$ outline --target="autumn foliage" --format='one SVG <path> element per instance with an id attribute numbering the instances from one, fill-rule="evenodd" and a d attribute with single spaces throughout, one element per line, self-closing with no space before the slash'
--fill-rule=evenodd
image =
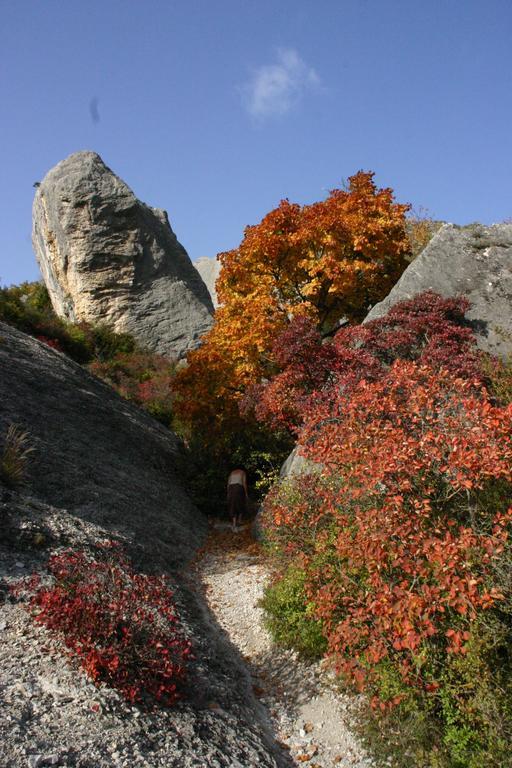
<path id="1" fill-rule="evenodd" d="M 245 412 L 254 412 L 257 418 L 275 429 L 286 429 L 296 434 L 300 431 L 306 409 L 325 398 L 330 399 L 333 387 L 341 389 L 346 398 L 360 381 L 376 381 L 387 375 L 391 363 L 398 359 L 416 361 L 421 364 L 450 371 L 458 375 L 483 381 L 481 356 L 476 348 L 473 331 L 464 318 L 470 303 L 464 298 L 445 298 L 427 291 L 411 300 L 398 303 L 383 317 L 358 326 L 348 326 L 339 330 L 332 341 L 325 342 L 309 318 L 295 318 L 283 333 L 275 340 L 272 353 L 279 366 L 279 372 L 265 381 L 253 386 L 246 392 L 242 405 Z"/>
<path id="2" fill-rule="evenodd" d="M 344 678 L 370 694 L 378 711 L 403 706 L 410 716 L 413 701 L 438 725 L 429 732 L 438 734 L 438 766 L 502 765 L 504 742 L 512 727 L 512 713 L 507 715 L 507 691 L 512 690 L 512 665 L 507 661 L 512 601 L 510 585 L 512 505 L 512 412 L 509 367 L 486 360 L 476 348 L 472 331 L 464 319 L 467 301 L 426 294 L 395 306 L 386 317 L 361 326 L 341 329 L 327 345 L 305 320 L 292 324 L 276 343 L 281 350 L 281 371 L 254 391 L 252 406 L 258 416 L 273 426 L 283 425 L 297 434 L 301 453 L 313 462 L 311 473 L 284 481 L 273 489 L 265 503 L 266 535 L 279 563 L 278 578 L 266 603 L 300 567 L 304 618 L 320 625 L 330 658 Z"/>
<path id="3" fill-rule="evenodd" d="M 52 583 L 42 583 L 37 576 L 17 585 L 15 592 L 29 594 L 29 609 L 37 621 L 57 636 L 67 648 L 70 656 L 77 659 L 89 677 L 96 683 L 102 682 L 116 689 L 131 703 L 156 701 L 164 705 L 171 705 L 181 698 L 187 670 L 187 663 L 192 657 L 191 645 L 181 628 L 171 589 L 163 577 L 151 577 L 135 572 L 119 548 L 108 541 L 94 558 L 81 551 L 70 550 L 51 556 L 48 567 Z"/>
<path id="4" fill-rule="evenodd" d="M 405 216 L 408 206 L 395 203 L 391 189 L 377 189 L 371 173 L 360 172 L 349 179 L 347 190 L 334 189 L 325 201 L 302 206 L 284 200 L 257 225 L 247 227 L 241 245 L 234 250 L 219 254 L 222 270 L 216 286 L 221 305 L 216 314 L 214 326 L 204 338 L 201 347 L 188 355 L 188 367 L 179 373 L 176 384 L 178 396 L 177 411 L 183 426 L 203 430 L 212 440 L 217 433 L 236 432 L 240 424 L 239 403 L 246 389 L 279 370 L 279 363 L 273 350 L 276 337 L 285 330 L 293 317 L 308 318 L 323 336 L 334 333 L 342 316 L 356 322 L 364 316 L 369 306 L 383 298 L 394 284 L 407 264 L 408 242 L 405 232 Z"/>
<path id="5" fill-rule="evenodd" d="M 395 363 L 384 381 L 360 384 L 351 395 L 350 403 L 335 401 L 316 410 L 305 426 L 302 438 L 307 445 L 306 454 L 324 464 L 328 473 L 348 480 L 344 489 L 318 490 L 324 502 L 321 515 L 334 513 L 339 531 L 335 546 L 336 555 L 347 567 L 327 585 L 322 572 L 322 599 L 319 605 L 330 640 L 330 648 L 339 658 L 340 666 L 359 680 L 370 674 L 373 666 L 393 650 L 398 653 L 405 678 L 421 681 L 421 667 L 412 657 L 424 641 L 436 635 L 449 651 L 463 651 L 468 625 L 458 617 L 474 618 L 477 612 L 501 597 L 484 583 L 490 561 L 503 551 L 512 510 L 480 509 L 479 496 L 489 482 L 510 481 L 512 461 L 510 422 L 512 409 L 493 408 L 484 392 L 472 393 L 472 383 L 412 363 Z M 356 591 L 351 581 L 355 571 L 365 575 Z"/>

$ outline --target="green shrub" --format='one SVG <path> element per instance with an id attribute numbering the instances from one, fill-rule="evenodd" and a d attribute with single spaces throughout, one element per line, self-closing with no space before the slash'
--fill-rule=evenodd
<path id="1" fill-rule="evenodd" d="M 12 325 L 52 347 L 63 352 L 80 364 L 86 364 L 94 360 L 106 361 L 121 353 L 132 353 L 136 347 L 135 340 L 128 334 L 114 332 L 105 325 L 93 325 L 86 323 L 73 324 L 57 317 L 52 308 L 48 293 L 44 285 L 38 282 L 30 283 L 26 282 L 20 285 L 7 288 L 0 288 L 0 320 Z"/>
<path id="2" fill-rule="evenodd" d="M 140 351 L 135 347 L 130 350 L 130 336 L 125 341 L 119 336 L 119 347 L 126 346 L 127 351 L 116 354 L 113 358 L 104 360 L 98 357 L 92 362 L 89 368 L 93 374 L 107 383 L 112 387 L 123 397 L 141 407 L 162 423 L 169 427 L 172 417 L 173 394 L 172 388 L 176 367 L 174 362 L 153 353 Z M 110 353 L 114 352 L 118 343 L 115 337 L 109 343 L 109 336 L 105 335 L 106 342 Z"/>
<path id="3" fill-rule="evenodd" d="M 137 345 L 134 338 L 130 334 L 115 332 L 104 324 L 92 325 L 82 323 L 76 326 L 71 326 L 70 331 L 78 336 L 82 335 L 85 343 L 90 351 L 90 359 L 95 361 L 104 362 L 112 360 L 120 355 L 128 355 L 137 351 Z"/>
<path id="4" fill-rule="evenodd" d="M 282 575 L 267 588 L 261 602 L 263 608 L 265 612 L 265 624 L 275 641 L 283 647 L 294 648 L 303 656 L 309 658 L 320 658 L 326 650 L 326 641 L 322 634 L 320 622 L 313 617 L 314 605 L 308 601 L 305 589 L 306 574 L 299 568 L 291 565 Z"/>
<path id="5" fill-rule="evenodd" d="M 508 405 L 512 403 L 512 358 L 503 360 L 487 356 L 482 359 L 484 370 L 488 378 L 490 389 L 496 401 L 502 405 Z"/>
<path id="6" fill-rule="evenodd" d="M 510 746 L 512 742 L 512 666 L 511 662 L 512 632 L 510 618 L 494 610 L 481 618 L 475 626 L 465 654 L 455 654 L 444 660 L 439 674 L 439 686 L 433 695 L 405 686 L 391 663 L 379 663 L 379 697 L 388 700 L 397 695 L 402 698 L 397 707 L 363 712 L 359 727 L 361 735 L 377 759 L 389 761 L 394 768 L 482 768 L 505 768 L 512 765 Z M 433 674 L 437 665 L 431 655 L 430 661 Z"/>

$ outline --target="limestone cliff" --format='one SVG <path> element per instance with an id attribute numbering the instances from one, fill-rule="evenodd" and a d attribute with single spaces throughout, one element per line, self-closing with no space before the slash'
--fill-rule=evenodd
<path id="1" fill-rule="evenodd" d="M 33 207 L 33 246 L 56 313 L 70 320 L 109 324 L 114 330 L 130 332 L 146 347 L 161 354 L 181 357 L 198 343 L 198 338 L 211 326 L 213 307 L 207 288 L 171 228 L 165 211 L 149 207 L 137 199 L 131 189 L 107 167 L 96 152 L 76 152 L 49 171 L 36 191 Z"/>
<path id="2" fill-rule="evenodd" d="M 209 291 L 215 310 L 219 305 L 216 290 L 216 281 L 219 276 L 221 269 L 221 263 L 216 258 L 210 257 L 202 257 L 193 262 L 195 267 L 199 273 Z"/>

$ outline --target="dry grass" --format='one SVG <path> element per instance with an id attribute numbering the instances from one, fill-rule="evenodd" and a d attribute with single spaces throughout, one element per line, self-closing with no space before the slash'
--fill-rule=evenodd
<path id="1" fill-rule="evenodd" d="M 24 479 L 27 465 L 30 455 L 35 449 L 32 443 L 30 434 L 20 426 L 12 423 L 8 428 L 5 438 L 2 454 L 0 456 L 0 478 L 8 487 L 15 487 L 21 484 Z"/>

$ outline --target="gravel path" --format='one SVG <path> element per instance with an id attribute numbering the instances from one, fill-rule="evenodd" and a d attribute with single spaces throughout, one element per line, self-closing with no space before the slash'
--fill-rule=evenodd
<path id="1" fill-rule="evenodd" d="M 310 664 L 301 661 L 294 652 L 277 648 L 263 624 L 263 611 L 258 605 L 269 576 L 269 567 L 262 556 L 259 545 L 252 543 L 247 529 L 232 534 L 227 525 L 216 523 L 198 566 L 208 604 L 217 621 L 246 662 L 253 681 L 253 689 L 260 702 L 266 709 L 274 730 L 284 749 L 288 751 L 294 765 L 306 765 L 319 768 L 369 768 L 373 765 L 351 730 L 350 725 L 355 699 L 334 690 L 332 682 L 320 663 Z"/>

